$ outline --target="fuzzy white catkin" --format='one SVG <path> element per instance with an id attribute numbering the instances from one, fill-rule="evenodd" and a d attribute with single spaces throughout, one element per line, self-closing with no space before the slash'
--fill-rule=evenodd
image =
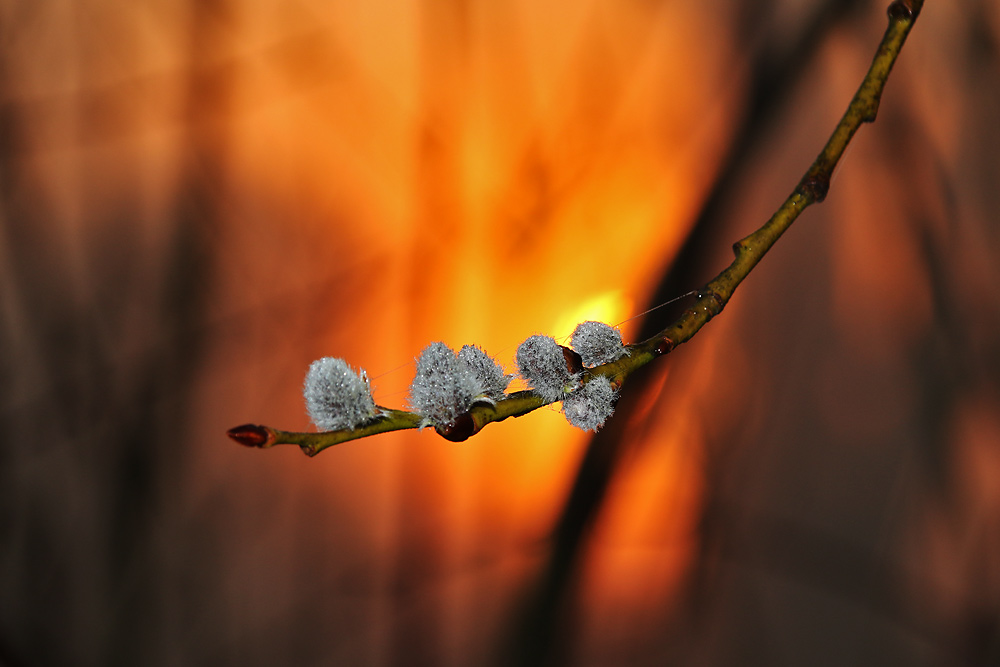
<path id="1" fill-rule="evenodd" d="M 326 357 L 315 361 L 311 364 L 306 376 L 303 392 L 309 417 L 320 431 L 352 429 L 373 418 L 377 412 L 371 393 L 370 382 L 364 370 L 356 373 L 343 359 Z"/>
<path id="2" fill-rule="evenodd" d="M 566 386 L 574 380 L 574 375 L 569 371 L 562 348 L 551 336 L 533 335 L 524 341 L 519 347 L 516 354 L 516 361 L 520 374 L 541 397 L 548 401 L 560 400 L 563 396 Z"/>
<path id="3" fill-rule="evenodd" d="M 478 346 L 472 345 L 464 345 L 459 352 L 458 358 L 472 370 L 480 386 L 480 391 L 478 395 L 482 395 L 494 402 L 502 399 L 505 391 L 511 380 L 512 376 L 505 373 L 503 368 L 497 362 Z"/>
<path id="4" fill-rule="evenodd" d="M 563 402 L 563 413 L 570 424 L 586 431 L 595 431 L 604 424 L 614 411 L 614 402 L 616 395 L 607 377 L 597 375 L 584 385 L 566 397 Z"/>
<path id="5" fill-rule="evenodd" d="M 459 360 L 454 351 L 442 342 L 435 342 L 424 348 L 417 360 L 416 373 L 410 388 L 409 406 L 429 423 L 438 426 L 445 426 L 453 422 L 460 415 L 468 411 L 476 397 L 484 392 L 475 372 L 465 361 Z"/>
<path id="6" fill-rule="evenodd" d="M 586 321 L 577 325 L 571 337 L 571 346 L 581 356 L 584 367 L 593 367 L 614 361 L 627 354 L 627 350 L 623 343 L 620 332 L 616 329 L 604 323 L 595 321 Z"/>

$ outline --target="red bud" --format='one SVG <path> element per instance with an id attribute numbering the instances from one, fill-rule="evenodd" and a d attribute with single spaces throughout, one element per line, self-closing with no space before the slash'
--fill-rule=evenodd
<path id="1" fill-rule="evenodd" d="M 259 448 L 266 447 L 271 439 L 271 434 L 265 427 L 253 424 L 245 424 L 227 430 L 227 435 L 239 444 L 249 447 L 254 447 Z"/>

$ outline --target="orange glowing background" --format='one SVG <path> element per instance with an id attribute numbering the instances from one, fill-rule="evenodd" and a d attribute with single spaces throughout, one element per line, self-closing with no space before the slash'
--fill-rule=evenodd
<path id="1" fill-rule="evenodd" d="M 997 201 L 1000 83 L 1000 13 L 990 3 L 929 1 L 889 84 L 877 124 L 861 130 L 821 207 L 809 211 L 752 275 L 720 318 L 650 372 L 612 429 L 597 439 L 570 428 L 555 407 L 489 427 L 467 443 L 450 443 L 429 432 L 393 433 L 340 446 L 309 460 L 291 448 L 260 452 L 237 449 L 224 430 L 249 420 L 291 430 L 308 429 L 299 387 L 312 359 L 336 355 L 369 372 L 379 404 L 403 407 L 415 357 L 428 342 L 476 343 L 511 367 L 516 344 L 535 332 L 564 337 L 585 318 L 620 324 L 626 341 L 636 339 L 663 275 L 682 275 L 671 298 L 698 287 L 729 262 L 729 244 L 766 220 L 812 160 L 862 77 L 884 26 L 884 3 L 400 0 L 161 0 L 135 5 L 87 0 L 68 6 L 0 0 L 0 208 L 3 316 L 2 487 L 0 662 L 108 664 L 681 664 L 811 663 L 816 650 L 835 662 L 903 664 L 1000 656 L 1000 408 Z M 754 117 L 760 90 L 774 107 Z M 663 325 L 683 305 L 649 315 Z"/>

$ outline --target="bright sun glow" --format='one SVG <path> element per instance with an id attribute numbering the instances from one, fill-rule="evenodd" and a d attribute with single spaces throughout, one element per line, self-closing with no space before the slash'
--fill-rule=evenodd
<path id="1" fill-rule="evenodd" d="M 580 304 L 573 304 L 558 317 L 551 329 L 556 337 L 561 343 L 563 337 L 569 337 L 577 325 L 581 322 L 590 320 L 603 322 L 615 326 L 631 316 L 633 301 L 620 290 L 613 290 L 598 295 Z"/>

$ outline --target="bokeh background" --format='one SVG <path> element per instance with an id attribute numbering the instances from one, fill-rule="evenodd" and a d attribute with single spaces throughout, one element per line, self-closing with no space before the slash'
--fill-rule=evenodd
<path id="1" fill-rule="evenodd" d="M 862 78 L 885 25 L 885 0 L 512 0 L 182 0 L 49 2 L 1 0 L 0 22 L 0 665 L 689 665 L 999 664 L 1000 649 L 1000 5 L 988 0 L 928 1 L 889 83 L 876 125 L 862 127 L 823 204 L 808 211 L 737 292 L 732 303 L 692 341 L 629 382 L 615 418 L 595 438 L 572 429 L 554 408 L 493 425 L 466 443 L 449 443 L 429 431 L 389 434 L 336 447 L 310 460 L 293 447 L 247 451 L 225 438 L 226 429 L 246 421 L 308 430 L 300 390 L 310 360 L 337 355 L 369 371 L 381 404 L 404 405 L 414 357 L 427 342 L 477 343 L 509 365 L 518 343 L 533 332 L 564 336 L 583 318 L 618 323 L 630 341 L 671 322 L 685 301 L 634 318 L 651 306 L 696 289 L 729 263 L 731 243 L 761 224 L 786 196 L 818 151 Z"/>

